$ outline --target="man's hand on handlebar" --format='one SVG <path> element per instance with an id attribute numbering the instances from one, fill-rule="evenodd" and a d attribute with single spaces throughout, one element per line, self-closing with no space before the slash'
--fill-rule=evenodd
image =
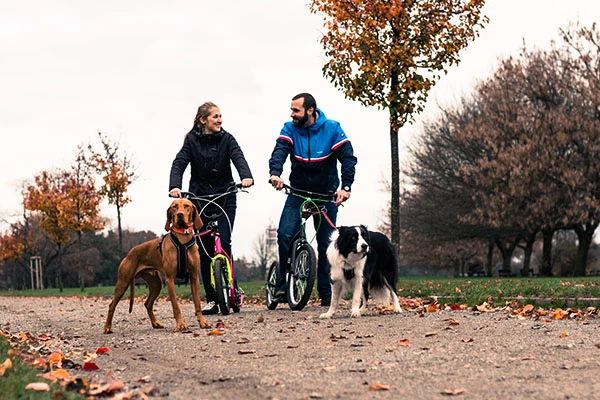
<path id="1" fill-rule="evenodd" d="M 169 197 L 176 198 L 181 198 L 182 196 L 181 190 L 178 188 L 173 188 L 169 193 Z"/>
<path id="2" fill-rule="evenodd" d="M 349 199 L 351 193 L 343 189 L 340 189 L 336 194 L 335 204 L 338 206 L 339 206 L 344 202 Z"/>
<path id="3" fill-rule="evenodd" d="M 269 181 L 273 187 L 277 190 L 282 190 L 284 186 L 284 180 L 280 177 L 275 175 L 271 175 Z"/>

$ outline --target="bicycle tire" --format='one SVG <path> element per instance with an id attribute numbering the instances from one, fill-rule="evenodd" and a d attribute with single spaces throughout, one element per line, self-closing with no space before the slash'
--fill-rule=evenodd
<path id="1" fill-rule="evenodd" d="M 294 245 L 294 251 L 295 255 L 292 262 L 290 274 L 288 274 L 287 287 L 288 304 L 291 309 L 297 311 L 302 310 L 306 305 L 312 294 L 316 273 L 316 256 L 313 248 L 308 242 L 304 241 Z"/>
<path id="2" fill-rule="evenodd" d="M 230 311 L 230 289 L 228 283 L 227 285 L 228 280 L 226 272 L 225 264 L 222 259 L 218 259 L 214 261 L 212 271 L 214 276 L 215 288 L 218 306 L 221 313 L 224 316 L 228 315 Z"/>
<path id="3" fill-rule="evenodd" d="M 279 263 L 275 260 L 271 265 L 268 271 L 266 283 L 265 287 L 266 297 L 266 305 L 269 310 L 275 310 L 279 302 L 274 301 L 276 289 L 279 273 Z"/>

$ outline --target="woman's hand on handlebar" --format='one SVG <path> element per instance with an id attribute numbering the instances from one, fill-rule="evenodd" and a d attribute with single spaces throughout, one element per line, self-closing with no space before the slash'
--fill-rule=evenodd
<path id="1" fill-rule="evenodd" d="M 173 188 L 169 193 L 169 197 L 176 198 L 180 198 L 182 197 L 182 193 L 180 189 L 178 188 Z"/>
<path id="2" fill-rule="evenodd" d="M 241 185 L 243 188 L 247 188 L 253 185 L 253 179 L 249 178 L 244 178 L 246 179 L 242 179 L 241 184 Z"/>
<path id="3" fill-rule="evenodd" d="M 275 175 L 271 175 L 269 181 L 273 187 L 277 190 L 282 190 L 284 186 L 284 180 L 280 177 Z"/>

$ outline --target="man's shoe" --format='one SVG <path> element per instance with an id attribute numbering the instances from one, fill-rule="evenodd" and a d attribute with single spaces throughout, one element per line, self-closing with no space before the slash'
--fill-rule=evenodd
<path id="1" fill-rule="evenodd" d="M 215 301 L 210 301 L 203 307 L 202 311 L 202 315 L 213 315 L 218 313 L 218 307 Z"/>
<path id="2" fill-rule="evenodd" d="M 329 307 L 331 304 L 331 297 L 323 297 L 321 300 L 321 306 L 324 307 Z"/>
<path id="3" fill-rule="evenodd" d="M 278 303 L 283 303 L 287 302 L 287 298 L 285 289 L 277 289 L 275 293 L 274 298 L 273 300 Z"/>

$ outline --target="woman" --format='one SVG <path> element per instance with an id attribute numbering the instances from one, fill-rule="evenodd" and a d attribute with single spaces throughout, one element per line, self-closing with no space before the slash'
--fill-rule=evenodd
<path id="1" fill-rule="evenodd" d="M 231 164 L 233 163 L 239 175 L 243 187 L 249 187 L 253 185 L 252 175 L 243 153 L 235 138 L 229 133 L 222 129 L 222 118 L 220 110 L 213 102 L 206 102 L 199 107 L 194 122 L 193 128 L 186 134 L 183 145 L 173 161 L 170 173 L 169 194 L 173 197 L 181 197 L 182 177 L 186 167 L 190 165 L 191 178 L 189 184 L 189 191 L 199 196 L 225 192 L 233 181 Z M 206 295 L 206 305 L 201 312 L 204 316 L 218 313 L 218 307 L 216 303 L 216 293 L 210 282 L 210 265 L 211 259 L 205 254 L 203 249 L 214 249 L 214 241 L 208 234 L 202 237 L 201 254 L 201 276 Z M 236 212 L 236 197 L 234 193 L 223 197 L 220 204 L 226 212 L 217 218 L 223 248 L 232 258 L 231 245 L 231 234 Z M 208 221 L 203 214 L 203 220 L 205 227 Z"/>

